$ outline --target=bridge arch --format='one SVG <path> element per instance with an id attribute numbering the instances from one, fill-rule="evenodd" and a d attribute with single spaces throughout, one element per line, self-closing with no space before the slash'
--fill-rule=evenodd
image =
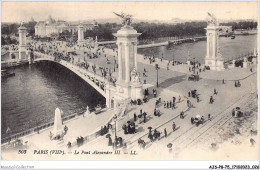
<path id="1" fill-rule="evenodd" d="M 57 63 L 63 66 L 71 71 L 88 83 L 90 85 L 103 96 L 108 100 L 107 97 L 108 97 L 107 93 L 111 90 L 107 88 L 112 86 L 108 85 L 111 83 L 108 80 L 103 77 L 100 76 L 86 70 L 66 61 L 60 60 L 62 61 L 55 61 L 54 57 L 44 54 L 38 52 L 34 52 L 34 62 L 43 61 L 49 61 Z"/>

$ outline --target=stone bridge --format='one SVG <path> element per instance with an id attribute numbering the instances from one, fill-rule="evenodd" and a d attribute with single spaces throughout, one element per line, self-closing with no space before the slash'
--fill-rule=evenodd
<path id="1" fill-rule="evenodd" d="M 114 102 L 112 101 L 111 101 L 113 97 L 115 92 L 116 92 L 116 88 L 114 84 L 104 77 L 103 77 L 92 72 L 88 71 L 84 68 L 82 68 L 67 61 L 63 60 L 58 60 L 60 61 L 55 60 L 55 57 L 45 54 L 38 52 L 34 52 L 34 57 L 33 62 L 44 61 L 50 61 L 58 63 L 63 66 L 70 70 L 76 74 L 89 84 L 102 95 L 106 98 L 106 107 L 111 108 L 115 107 L 114 106 Z"/>

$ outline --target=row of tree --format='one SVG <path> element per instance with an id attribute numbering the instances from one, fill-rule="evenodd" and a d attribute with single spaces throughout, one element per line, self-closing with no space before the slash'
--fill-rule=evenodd
<path id="1" fill-rule="evenodd" d="M 2 24 L 1 27 L 1 34 L 4 35 L 18 35 L 18 29 L 20 26 L 20 24 L 14 23 L 10 24 Z M 37 23 L 37 22 L 33 20 L 23 24 L 23 26 L 27 28 L 28 37 L 29 36 L 34 36 L 35 32 L 35 28 L 34 28 Z"/>
<path id="2" fill-rule="evenodd" d="M 205 27 L 207 26 L 207 22 L 189 22 L 181 23 L 173 25 L 167 24 L 159 24 L 143 22 L 135 23 L 132 25 L 138 32 L 143 33 L 138 37 L 140 41 L 141 40 L 147 40 L 156 39 L 162 37 L 187 36 L 200 35 L 205 35 Z M 92 38 L 98 37 L 99 41 L 104 41 L 113 40 L 116 38 L 112 35 L 115 33 L 121 28 L 121 25 L 114 23 L 107 23 L 105 24 L 100 24 L 92 30 L 87 30 L 84 34 L 84 38 L 89 37 L 94 37 Z M 224 23 L 220 25 L 230 26 L 234 29 L 252 29 L 257 28 L 257 22 L 232 22 L 228 23 Z M 1 27 L 2 34 L 7 36 L 13 34 L 18 35 L 18 31 L 19 24 L 3 24 Z M 59 40 L 67 40 L 69 39 L 73 41 L 76 40 L 76 32 L 74 35 L 68 31 L 64 31 L 62 34 L 57 35 Z M 35 28 L 36 22 L 33 20 L 23 25 L 27 28 L 28 36 L 34 37 L 35 31 L 34 26 Z M 5 40 L 5 44 L 9 42 L 9 37 L 8 40 Z"/>
<path id="3" fill-rule="evenodd" d="M 167 24 L 159 24 L 151 23 L 142 22 L 138 23 L 134 23 L 132 26 L 137 30 L 137 32 L 143 33 L 137 38 L 140 40 L 145 40 L 156 39 L 162 37 L 188 36 L 201 35 L 205 35 L 206 31 L 204 28 L 207 26 L 207 22 L 189 22 L 181 23 L 173 25 Z M 84 33 L 84 37 L 91 37 L 96 38 L 94 37 L 98 35 L 99 41 L 106 40 L 114 40 L 115 38 L 112 33 L 116 33 L 121 27 L 121 25 L 115 23 L 111 24 L 112 23 L 107 23 L 105 24 L 100 24 L 92 30 L 89 30 Z M 257 22 L 232 22 L 228 23 L 224 23 L 220 25 L 227 26 L 232 26 L 232 30 L 239 29 L 253 29 L 257 28 Z"/>
<path id="4" fill-rule="evenodd" d="M 252 29 L 256 29 L 257 27 L 257 22 L 249 22 L 243 21 L 245 22 L 235 22 L 223 23 L 220 25 L 227 26 L 232 26 L 233 31 L 234 30 L 239 29 L 245 29 L 243 30 Z"/>
<path id="5" fill-rule="evenodd" d="M 9 36 L 1 36 L 1 45 L 17 44 L 18 44 L 18 41 L 15 39 L 13 39 Z"/>

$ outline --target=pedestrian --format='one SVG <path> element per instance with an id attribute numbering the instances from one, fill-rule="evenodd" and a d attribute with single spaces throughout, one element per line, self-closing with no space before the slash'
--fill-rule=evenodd
<path id="1" fill-rule="evenodd" d="M 164 131 L 165 139 L 167 136 L 167 131 L 165 127 Z"/>
<path id="2" fill-rule="evenodd" d="M 241 85 L 239 79 L 237 85 L 239 88 Z"/>
<path id="3" fill-rule="evenodd" d="M 179 98 L 179 104 L 181 100 L 181 96 L 179 96 L 178 100 Z"/>
<path id="4" fill-rule="evenodd" d="M 215 88 L 214 89 L 214 95 L 217 95 L 217 92 Z"/>
<path id="5" fill-rule="evenodd" d="M 154 111 L 154 116 L 157 116 L 157 113 L 155 112 L 157 112 L 155 108 Z"/>
<path id="6" fill-rule="evenodd" d="M 175 122 L 173 122 L 172 126 L 172 130 L 175 131 L 176 127 Z"/>
<path id="7" fill-rule="evenodd" d="M 224 78 L 222 81 L 222 84 L 225 84 Z"/>
<path id="8" fill-rule="evenodd" d="M 170 101 L 169 106 L 169 108 L 172 108 L 172 103 L 173 105 L 172 101 Z"/>
<path id="9" fill-rule="evenodd" d="M 52 136 L 53 136 L 52 132 L 50 130 L 49 138 L 50 136 L 50 140 L 52 140 Z"/>
<path id="10" fill-rule="evenodd" d="M 175 109 L 175 103 L 172 104 L 172 109 Z"/>
<path id="11" fill-rule="evenodd" d="M 124 134 L 129 134 L 127 133 L 132 134 L 132 131 L 130 123 L 129 123 L 125 131 L 127 132 Z"/>
<path id="12" fill-rule="evenodd" d="M 212 121 L 211 120 L 211 116 L 212 115 L 208 114 L 208 120 Z"/>
<path id="13" fill-rule="evenodd" d="M 134 114 L 134 121 L 138 120 L 137 119 L 137 116 L 135 112 Z"/>
<path id="14" fill-rule="evenodd" d="M 157 116 L 160 117 L 160 110 L 158 108 L 157 112 Z"/>
<path id="15" fill-rule="evenodd" d="M 146 117 L 147 113 L 145 112 L 143 113 L 144 119 L 144 123 L 146 123 Z"/>
<path id="16" fill-rule="evenodd" d="M 213 102 L 213 98 L 214 97 L 210 96 L 210 100 L 209 104 L 212 104 Z"/>
<path id="17" fill-rule="evenodd" d="M 173 97 L 173 103 L 175 103 L 176 99 L 177 98 Z"/>
<path id="18" fill-rule="evenodd" d="M 192 96 L 191 95 L 190 90 L 188 93 L 188 97 Z"/>
<path id="19" fill-rule="evenodd" d="M 199 96 L 197 96 L 197 103 L 200 101 Z"/>
<path id="20" fill-rule="evenodd" d="M 167 108 L 169 108 L 169 102 L 167 100 Z"/>
<path id="21" fill-rule="evenodd" d="M 127 134 L 127 126 L 124 124 L 122 127 L 123 131 L 124 129 L 124 134 Z"/>
<path id="22" fill-rule="evenodd" d="M 153 136 L 151 131 L 149 131 L 148 137 L 150 140 L 150 142 L 153 142 Z"/>
<path id="23" fill-rule="evenodd" d="M 191 117 L 191 124 L 194 124 L 194 119 L 195 118 Z"/>
<path id="24" fill-rule="evenodd" d="M 237 82 L 235 80 L 235 87 L 237 87 Z"/>
<path id="25" fill-rule="evenodd" d="M 180 114 L 180 118 L 183 119 L 184 119 L 184 114 L 183 110 Z"/>
<path id="26" fill-rule="evenodd" d="M 191 108 L 190 107 L 190 102 L 191 101 L 187 100 L 187 107 Z"/>

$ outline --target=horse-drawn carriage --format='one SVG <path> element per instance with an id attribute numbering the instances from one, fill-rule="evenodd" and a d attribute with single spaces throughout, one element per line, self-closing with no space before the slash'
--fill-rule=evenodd
<path id="1" fill-rule="evenodd" d="M 196 98 L 197 98 L 198 94 L 197 95 L 197 90 L 191 90 L 191 97 Z"/>
<path id="2" fill-rule="evenodd" d="M 205 121 L 203 116 L 197 115 L 196 116 L 191 118 L 191 123 L 197 125 L 195 126 L 199 126 L 199 124 L 203 124 L 204 122 Z"/>
<path id="3" fill-rule="evenodd" d="M 243 113 L 240 109 L 240 107 L 237 107 L 233 109 L 232 112 L 232 117 L 237 117 L 238 118 L 243 116 Z"/>
<path id="4" fill-rule="evenodd" d="M 199 75 L 195 74 L 191 74 L 188 78 L 189 81 L 199 81 Z"/>

